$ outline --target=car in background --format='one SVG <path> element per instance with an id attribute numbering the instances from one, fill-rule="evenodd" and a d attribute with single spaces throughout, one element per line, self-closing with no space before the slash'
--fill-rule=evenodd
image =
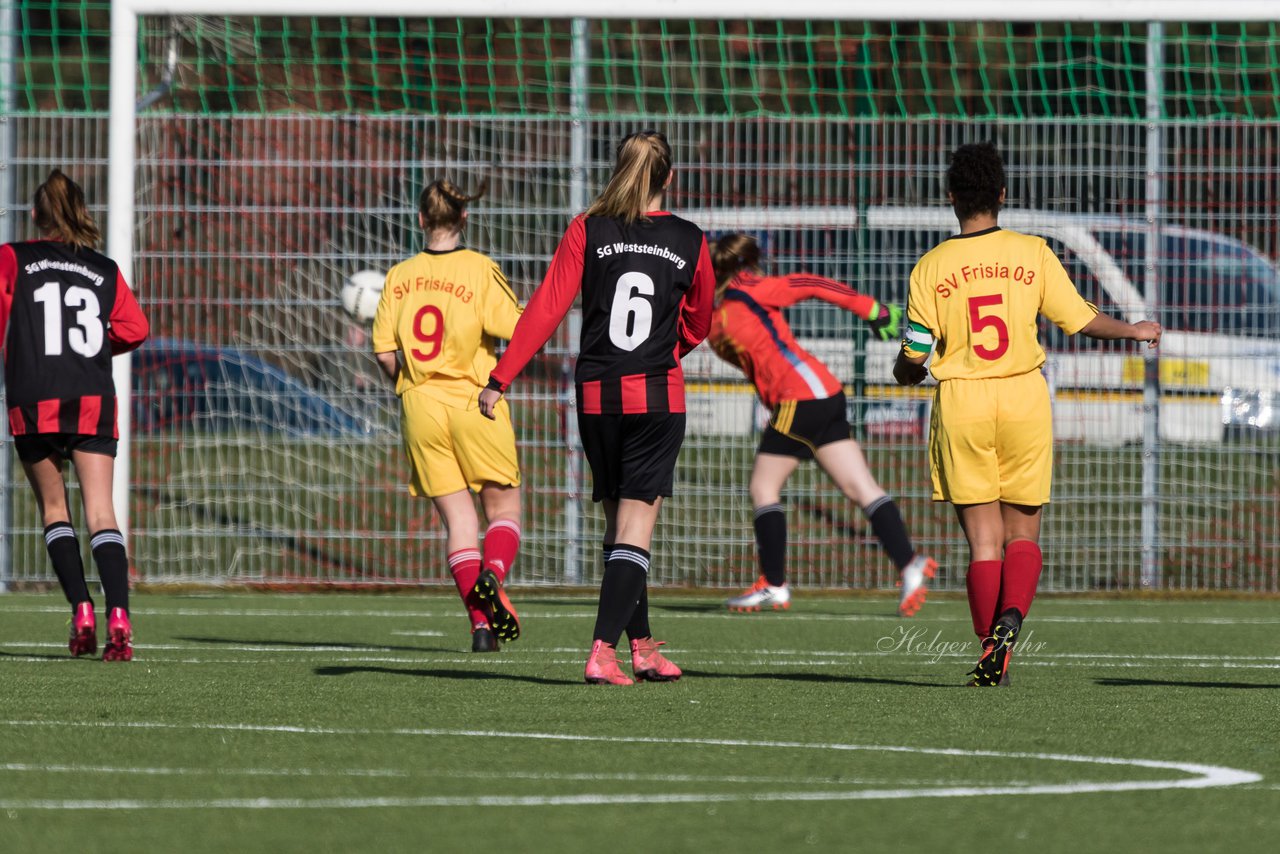
<path id="1" fill-rule="evenodd" d="M 134 353 L 132 364 L 132 429 L 138 433 L 152 433 L 181 428 L 220 432 L 269 433 L 303 437 L 367 436 L 374 431 L 370 420 L 338 405 L 275 365 L 243 350 L 177 339 L 153 338 Z"/>
<path id="2" fill-rule="evenodd" d="M 1176 225 L 1161 225 L 1154 259 L 1155 313 L 1165 329 L 1157 360 L 1161 387 L 1160 438 L 1177 442 L 1218 442 L 1230 436 L 1280 428 L 1272 408 L 1280 391 L 1280 275 L 1271 261 L 1245 243 L 1226 235 Z M 756 235 L 771 266 L 785 272 L 804 270 L 842 280 L 883 301 L 905 305 L 910 272 L 920 256 L 958 230 L 948 207 L 882 207 L 864 209 L 796 208 L 722 209 L 684 212 L 714 236 L 737 230 Z M 1059 440 L 1112 444 L 1140 441 L 1143 432 L 1142 391 L 1146 367 L 1145 348 L 1065 334 L 1042 320 L 1041 341 L 1048 355 L 1045 370 L 1054 394 L 1055 433 Z M 1144 221 L 1112 217 L 1006 209 L 999 218 L 1003 227 L 1042 236 L 1060 257 L 1083 296 L 1111 315 L 1132 321 L 1150 316 L 1146 298 L 1148 226 Z M 832 306 L 810 301 L 786 312 L 799 342 L 824 361 L 865 401 L 855 414 L 870 435 L 921 435 L 927 424 L 929 391 L 896 387 L 890 378 L 897 343 L 870 341 L 860 320 Z M 703 346 L 685 364 L 691 392 L 690 431 L 751 432 L 759 420 L 740 375 Z"/>

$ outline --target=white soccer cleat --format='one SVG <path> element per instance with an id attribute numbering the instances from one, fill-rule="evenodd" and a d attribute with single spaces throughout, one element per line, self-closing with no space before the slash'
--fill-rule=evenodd
<path id="1" fill-rule="evenodd" d="M 785 584 L 776 587 L 769 584 L 766 578 L 762 576 L 746 591 L 742 594 L 727 600 L 726 605 L 729 610 L 741 612 L 760 611 L 766 608 L 777 610 L 789 608 L 790 598 L 789 586 Z"/>
<path id="2" fill-rule="evenodd" d="M 902 590 L 898 611 L 900 617 L 914 617 L 926 601 L 928 581 L 935 577 L 937 569 L 937 563 L 929 557 L 916 555 L 902 571 L 900 583 Z"/>

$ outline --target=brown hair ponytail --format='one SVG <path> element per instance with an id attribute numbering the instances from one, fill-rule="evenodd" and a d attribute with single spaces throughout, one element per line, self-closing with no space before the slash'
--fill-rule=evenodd
<path id="1" fill-rule="evenodd" d="M 747 235 L 739 233 L 732 233 L 722 237 L 710 247 L 710 254 L 718 291 L 722 291 L 727 284 L 743 270 L 758 270 L 760 256 L 759 247 L 755 239 Z"/>
<path id="2" fill-rule="evenodd" d="M 618 146 L 616 164 L 607 186 L 586 212 L 586 216 L 602 216 L 619 218 L 628 223 L 645 216 L 650 199 L 663 191 L 671 173 L 672 163 L 671 148 L 665 136 L 656 130 L 645 130 L 628 135 Z"/>
<path id="3" fill-rule="evenodd" d="M 447 179 L 441 178 L 432 182 L 422 191 L 419 201 L 419 211 L 425 230 L 429 233 L 435 230 L 448 228 L 455 229 L 460 227 L 467 204 L 482 197 L 487 189 L 487 180 L 483 181 L 475 193 L 469 195 Z"/>
<path id="4" fill-rule="evenodd" d="M 95 248 L 101 239 L 101 233 L 86 206 L 83 190 L 59 169 L 54 169 L 36 191 L 33 200 L 33 208 L 36 226 L 45 237 L 70 244 L 76 248 Z"/>

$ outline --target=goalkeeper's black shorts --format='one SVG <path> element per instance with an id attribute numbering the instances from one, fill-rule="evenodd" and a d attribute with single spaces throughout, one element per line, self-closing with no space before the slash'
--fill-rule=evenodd
<path id="1" fill-rule="evenodd" d="M 813 459 L 815 450 L 827 444 L 851 438 L 851 430 L 847 414 L 847 401 L 843 392 L 837 392 L 834 396 L 818 400 L 781 401 L 774 410 L 771 419 L 762 436 L 757 452 L 792 457 L 802 460 Z"/>

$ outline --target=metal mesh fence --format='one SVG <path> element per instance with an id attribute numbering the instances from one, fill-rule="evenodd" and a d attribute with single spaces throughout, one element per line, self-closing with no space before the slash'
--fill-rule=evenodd
<path id="1" fill-rule="evenodd" d="M 994 138 L 1009 161 L 1009 226 L 1047 236 L 1088 298 L 1117 315 L 1139 316 L 1152 301 L 1170 333 L 1162 350 L 1156 488 L 1162 585 L 1177 589 L 1279 590 L 1280 504 L 1271 404 L 1280 377 L 1279 138 L 1274 25 L 1165 25 L 1157 247 L 1150 253 L 1142 25 L 591 22 L 584 176 L 588 189 L 602 186 L 617 138 L 639 126 L 661 126 L 673 141 L 679 171 L 671 205 L 713 232 L 744 227 L 759 237 L 774 268 L 829 274 L 883 300 L 901 300 L 913 260 L 955 228 L 940 194 L 947 153 L 962 142 Z M 411 583 L 448 581 L 439 522 L 405 493 L 395 400 L 377 379 L 364 325 L 342 308 L 341 287 L 356 270 L 384 270 L 420 247 L 412 212 L 422 184 L 439 174 L 493 189 L 473 210 L 466 242 L 497 259 L 523 297 L 536 285 L 573 210 L 568 22 L 190 18 L 142 20 L 142 90 L 152 88 L 175 30 L 181 47 L 174 88 L 139 118 L 135 283 L 157 337 L 135 356 L 132 547 L 140 578 L 153 581 Z M 1055 494 L 1045 519 L 1046 587 L 1073 590 L 1138 586 L 1143 469 L 1142 358 L 1135 348 L 1070 340 L 1045 329 L 1055 401 Z M 655 582 L 735 586 L 756 575 L 746 484 L 760 421 L 749 389 L 732 370 L 702 350 L 689 360 L 690 430 L 656 544 Z M 17 57 L 5 161 L 20 200 L 56 165 L 74 173 L 106 218 L 105 6 L 91 3 L 18 3 L 29 50 Z M 962 585 L 965 548 L 949 509 L 930 502 L 923 434 L 929 398 L 890 386 L 892 347 L 869 344 L 856 317 L 807 304 L 788 313 L 796 333 L 848 383 L 852 419 L 878 479 L 898 499 L 917 543 L 942 559 L 945 585 Z M 526 583 L 597 580 L 600 515 L 584 498 L 564 429 L 572 343 L 563 328 L 525 375 L 513 400 L 526 484 L 526 542 L 515 577 Z M 888 586 L 895 578 L 859 511 L 808 466 L 787 487 L 792 572 L 799 585 Z M 19 474 L 10 481 L 14 578 L 50 579 L 38 523 Z M 1152 256 L 1158 295 L 1144 292 Z M 20 201 L 9 223 L 23 237 Z"/>

